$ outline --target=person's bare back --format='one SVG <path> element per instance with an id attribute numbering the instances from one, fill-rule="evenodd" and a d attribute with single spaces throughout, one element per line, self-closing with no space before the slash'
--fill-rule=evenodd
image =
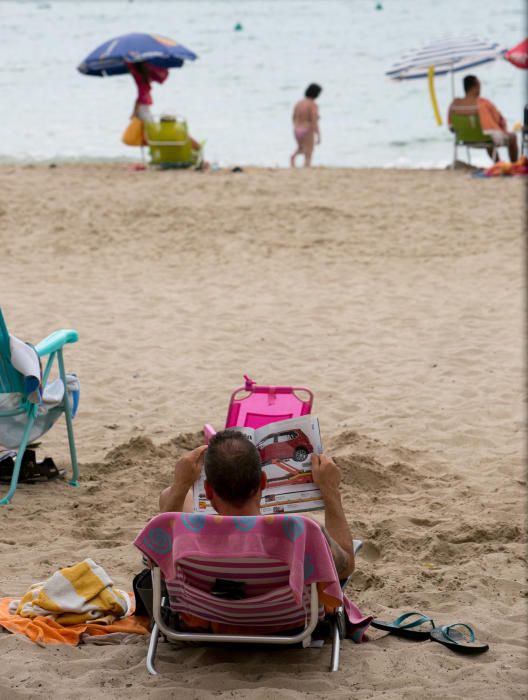
<path id="1" fill-rule="evenodd" d="M 295 105 L 293 116 L 293 121 L 294 127 L 299 128 L 307 127 L 314 130 L 318 124 L 318 109 L 314 100 L 309 98 L 304 98 Z"/>

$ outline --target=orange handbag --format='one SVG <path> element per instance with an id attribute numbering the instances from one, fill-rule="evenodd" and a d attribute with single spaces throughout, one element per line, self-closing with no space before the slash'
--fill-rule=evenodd
<path id="1" fill-rule="evenodd" d="M 145 138 L 143 125 L 143 121 L 137 117 L 133 117 L 122 135 L 122 142 L 127 145 L 132 146 L 140 146 L 147 145 L 147 142 Z"/>

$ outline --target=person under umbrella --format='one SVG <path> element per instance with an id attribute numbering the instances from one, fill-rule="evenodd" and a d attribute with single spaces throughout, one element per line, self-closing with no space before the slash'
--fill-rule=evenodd
<path id="1" fill-rule="evenodd" d="M 151 86 L 153 82 L 163 83 L 167 78 L 169 73 L 168 69 L 162 68 L 143 62 L 126 64 L 137 86 L 138 92 L 131 118 L 137 117 L 144 122 L 151 122 L 155 121 L 150 108 L 153 103 L 151 92 Z M 189 138 L 191 142 L 192 148 L 196 151 L 200 150 L 201 146 L 189 133 Z M 164 119 L 171 121 L 174 117 L 165 117 Z"/>
<path id="2" fill-rule="evenodd" d="M 126 64 L 136 84 L 138 91 L 138 95 L 134 104 L 134 108 L 131 117 L 137 117 L 145 122 L 152 122 L 154 119 L 150 108 L 153 103 L 151 92 L 151 86 L 153 82 L 163 83 L 167 78 L 169 73 L 168 69 L 162 68 L 143 62 L 127 63 Z"/>
<path id="3" fill-rule="evenodd" d="M 154 121 L 150 109 L 152 104 L 151 87 L 153 82 L 163 83 L 168 76 L 169 69 L 182 67 L 186 61 L 193 61 L 197 58 L 196 54 L 172 39 L 155 34 L 139 33 L 130 33 L 107 40 L 91 52 L 78 66 L 78 70 L 85 75 L 102 77 L 119 75 L 130 73 L 136 82 L 138 93 L 132 116 L 136 116 L 144 122 Z"/>
<path id="4" fill-rule="evenodd" d="M 153 82 L 163 83 L 166 79 L 170 68 L 181 68 L 185 61 L 193 61 L 197 58 L 196 54 L 170 38 L 155 34 L 137 33 L 129 33 L 108 40 L 92 51 L 78 66 L 79 72 L 92 76 L 112 76 L 130 73 L 135 81 L 138 92 L 132 115 L 142 122 L 154 122 L 150 107 L 153 103 L 151 92 Z M 138 131 L 135 125 L 131 123 L 123 136 L 123 141 L 128 145 L 140 145 L 145 143 L 142 128 Z M 201 145 L 191 138 L 192 149 L 201 150 Z M 162 117 L 160 121 L 174 121 L 175 117 Z M 132 133 L 128 134 L 132 126 Z"/>

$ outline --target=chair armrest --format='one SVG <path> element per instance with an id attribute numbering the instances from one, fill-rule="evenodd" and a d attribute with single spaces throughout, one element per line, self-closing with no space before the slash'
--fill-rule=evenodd
<path id="1" fill-rule="evenodd" d="M 213 426 L 209 424 L 205 424 L 204 427 L 204 440 L 205 444 L 208 444 L 210 440 L 216 433 L 216 431 Z"/>
<path id="2" fill-rule="evenodd" d="M 52 333 L 36 345 L 35 348 L 39 356 L 40 357 L 48 355 L 61 349 L 65 344 L 77 342 L 79 337 L 77 331 L 72 329 L 62 329 Z"/>

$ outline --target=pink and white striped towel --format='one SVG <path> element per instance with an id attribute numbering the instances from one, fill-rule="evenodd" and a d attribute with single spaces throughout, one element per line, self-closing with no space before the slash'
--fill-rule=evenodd
<path id="1" fill-rule="evenodd" d="M 162 572 L 169 594 L 171 610 L 179 613 L 186 624 L 208 623 L 208 628 L 220 633 L 239 632 L 262 634 L 304 626 L 309 609 L 309 584 L 317 583 L 320 606 L 320 617 L 340 606 L 344 607 L 347 618 L 347 636 L 357 642 L 361 641 L 372 618 L 362 614 L 355 604 L 343 594 L 328 543 L 318 524 L 309 518 L 298 515 L 228 516 L 180 513 L 163 513 L 153 518 L 135 540 L 135 544 Z"/>

